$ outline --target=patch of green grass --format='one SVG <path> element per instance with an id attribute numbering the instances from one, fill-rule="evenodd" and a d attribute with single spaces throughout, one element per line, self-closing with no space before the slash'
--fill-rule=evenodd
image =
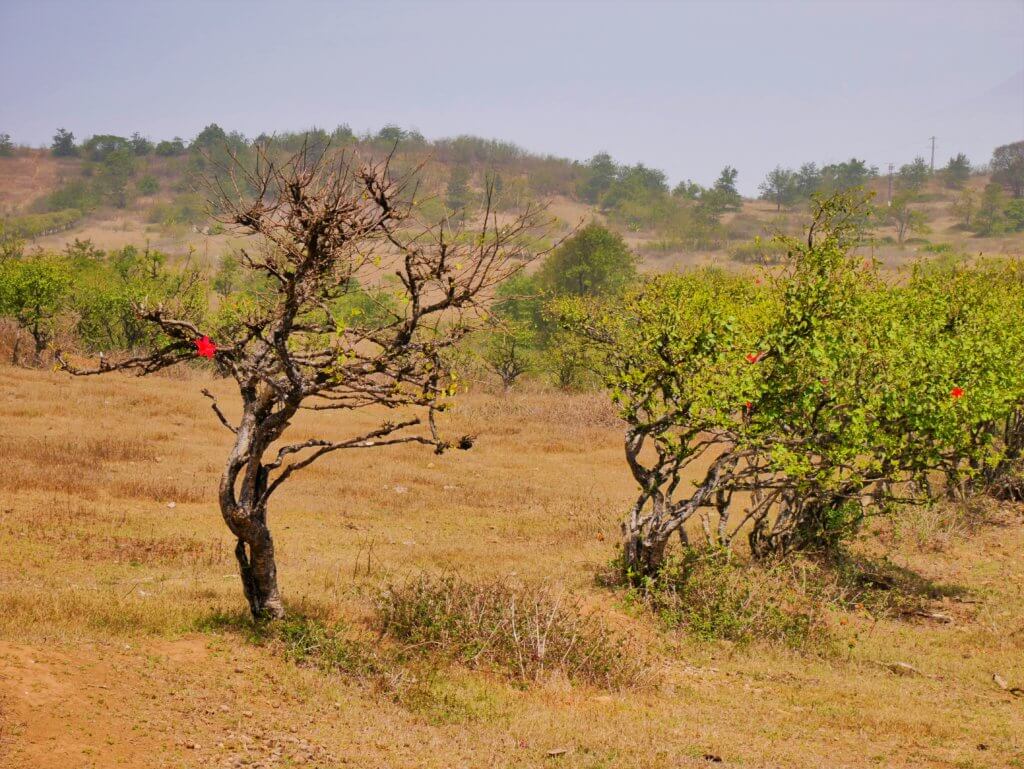
<path id="1" fill-rule="evenodd" d="M 254 622 L 247 614 L 239 613 L 216 613 L 199 622 L 199 629 L 203 631 L 240 633 L 248 642 L 255 645 L 272 647 L 288 660 L 300 666 L 313 666 L 325 671 L 367 676 L 375 675 L 381 671 L 381 661 L 366 641 L 355 637 L 343 623 L 331 622 L 301 614 L 291 615 L 280 621 Z"/>

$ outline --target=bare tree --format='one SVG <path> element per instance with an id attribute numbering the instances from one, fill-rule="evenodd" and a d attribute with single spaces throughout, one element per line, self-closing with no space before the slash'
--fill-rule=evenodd
<path id="1" fill-rule="evenodd" d="M 416 227 L 409 178 L 393 180 L 388 167 L 390 159 L 357 167 L 351 155 L 304 150 L 280 163 L 259 147 L 254 168 L 246 171 L 236 160 L 230 174 L 208 184 L 216 220 L 257 237 L 260 248 L 241 251 L 242 265 L 270 285 L 241 316 L 214 329 L 177 316 L 164 305 L 136 307 L 139 316 L 161 330 L 165 344 L 149 354 L 79 370 L 61 358 L 64 367 L 77 376 L 129 369 L 143 376 L 203 354 L 212 357 L 219 370 L 236 381 L 241 399 L 241 418 L 233 424 L 207 389 L 214 414 L 235 437 L 220 480 L 219 505 L 224 521 L 237 540 L 235 553 L 252 616 L 278 618 L 284 615 L 267 512 L 269 498 L 288 479 L 323 456 L 342 450 L 419 442 L 442 452 L 451 445 L 439 436 L 434 418 L 455 391 L 443 354 L 480 323 L 491 289 L 523 263 L 522 234 L 545 221 L 543 206 L 530 207 L 500 227 L 486 195 L 481 227 L 469 237 L 451 230 L 446 222 Z M 403 412 L 398 418 L 382 420 L 375 429 L 341 438 L 320 437 L 293 443 L 278 443 L 300 410 L 354 410 L 369 408 Z M 357 316 L 341 309 L 347 296 L 373 284 L 386 287 L 392 301 L 380 301 L 375 312 Z M 463 437 L 458 446 L 467 449 L 473 441 Z"/>

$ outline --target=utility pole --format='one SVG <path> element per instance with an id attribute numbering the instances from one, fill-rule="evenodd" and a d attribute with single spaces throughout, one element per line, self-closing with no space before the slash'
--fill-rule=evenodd
<path id="1" fill-rule="evenodd" d="M 888 165 L 888 186 L 887 205 L 891 205 L 893 182 L 893 174 L 894 164 L 890 162 Z"/>
<path id="2" fill-rule="evenodd" d="M 936 136 L 930 137 L 931 145 L 931 158 L 930 167 L 931 173 L 934 173 L 935 149 Z"/>

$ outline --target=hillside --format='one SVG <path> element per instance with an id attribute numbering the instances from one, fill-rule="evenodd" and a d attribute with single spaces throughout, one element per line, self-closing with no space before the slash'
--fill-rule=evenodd
<path id="1" fill-rule="evenodd" d="M 526 199 L 547 200 L 560 232 L 594 218 L 622 234 L 631 247 L 641 255 L 645 269 L 658 271 L 711 264 L 732 268 L 758 261 L 766 251 L 752 247 L 754 237 L 768 238 L 777 231 L 797 233 L 806 216 L 806 204 L 796 201 L 779 210 L 771 201 L 742 199 L 735 210 L 722 210 L 712 231 L 691 235 L 668 219 L 642 223 L 664 205 L 642 195 L 631 209 L 611 209 L 584 201 L 579 192 L 588 172 L 585 165 L 556 158 L 531 156 L 512 146 L 467 137 L 430 144 L 400 143 L 392 165 L 401 173 L 418 167 L 419 195 L 434 216 L 452 194 L 448 188 L 454 173 L 464 175 L 466 203 L 472 208 L 488 180 L 498 179 L 507 206 Z M 162 157 L 151 154 L 135 160 L 124 208 L 98 202 L 90 208 L 77 212 L 71 225 L 60 224 L 53 232 L 29 235 L 30 247 L 56 251 L 78 238 L 105 250 L 145 244 L 170 254 L 193 254 L 213 264 L 238 244 L 205 218 L 203 197 L 195 192 L 196 154 Z M 920 232 L 907 232 L 901 245 L 895 224 L 878 220 L 872 226 L 874 242 L 870 252 L 886 268 L 897 268 L 934 253 L 1024 255 L 1024 231 L 982 236 L 964 227 L 955 205 L 962 192 L 945 186 L 938 176 L 926 181 L 915 197 L 912 209 L 926 221 Z M 61 211 L 56 195 L 88 182 L 102 165 L 79 158 L 56 158 L 46 150 L 19 149 L 15 157 L 0 158 L 0 215 L 15 223 L 39 211 Z M 367 138 L 350 145 L 361 157 L 380 158 L 387 148 Z M 978 205 L 992 177 L 975 173 L 964 183 Z M 879 205 L 887 199 L 887 178 L 877 177 L 866 182 Z M 638 218 L 628 212 L 638 205 L 650 207 Z"/>

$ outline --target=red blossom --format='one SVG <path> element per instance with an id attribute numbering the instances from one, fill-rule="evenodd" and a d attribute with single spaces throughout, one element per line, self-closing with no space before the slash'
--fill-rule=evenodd
<path id="1" fill-rule="evenodd" d="M 958 399 L 964 395 L 964 391 L 961 387 L 957 386 L 952 388 L 950 392 L 950 396 L 954 399 Z"/>
<path id="2" fill-rule="evenodd" d="M 199 356 L 212 359 L 217 351 L 217 346 L 208 336 L 204 336 L 194 341 Z"/>
<path id="3" fill-rule="evenodd" d="M 748 363 L 754 364 L 762 360 L 767 353 L 763 351 L 759 351 L 761 352 L 747 354 L 745 357 Z"/>

